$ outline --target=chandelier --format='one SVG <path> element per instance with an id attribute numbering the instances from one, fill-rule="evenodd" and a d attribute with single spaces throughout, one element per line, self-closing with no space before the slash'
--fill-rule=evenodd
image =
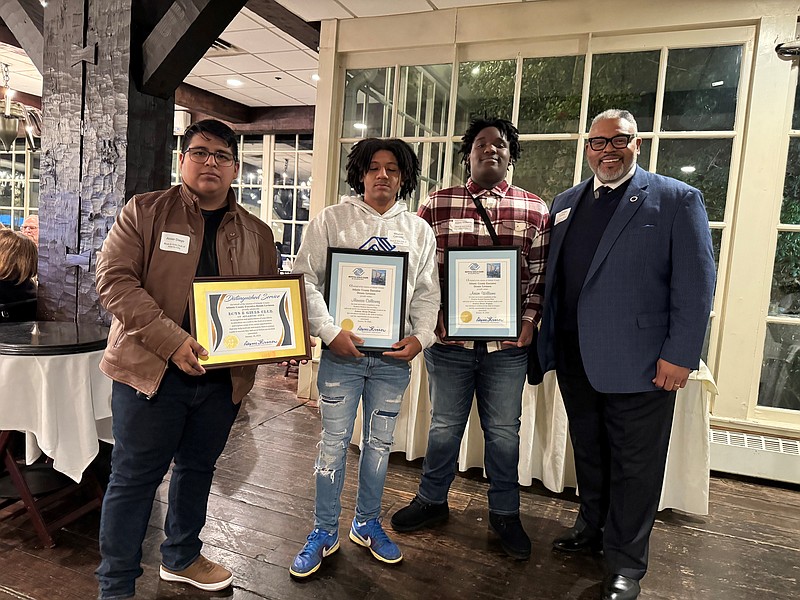
<path id="1" fill-rule="evenodd" d="M 41 137 L 42 116 L 39 109 L 27 106 L 13 99 L 14 93 L 9 84 L 9 68 L 7 64 L 0 62 L 0 76 L 3 82 L 3 99 L 0 103 L 0 143 L 5 151 L 10 151 L 18 135 L 20 122 L 23 121 L 25 125 L 25 134 L 32 149 L 37 147 L 35 138 Z"/>

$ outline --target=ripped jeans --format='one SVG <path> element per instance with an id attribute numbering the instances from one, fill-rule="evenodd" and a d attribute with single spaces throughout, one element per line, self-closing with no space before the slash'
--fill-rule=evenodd
<path id="1" fill-rule="evenodd" d="M 363 426 L 362 449 L 360 457 L 356 515 L 361 522 L 380 516 L 383 491 L 396 420 L 404 394 L 410 379 L 410 368 L 407 362 L 382 356 L 380 352 L 366 352 L 363 358 L 341 357 L 326 349 L 322 351 L 317 382 L 320 393 L 320 406 L 322 421 L 321 441 L 315 467 L 316 490 L 315 527 L 332 532 L 337 531 L 341 507 L 340 497 L 345 476 L 347 449 L 352 436 L 359 400 L 363 397 Z"/>

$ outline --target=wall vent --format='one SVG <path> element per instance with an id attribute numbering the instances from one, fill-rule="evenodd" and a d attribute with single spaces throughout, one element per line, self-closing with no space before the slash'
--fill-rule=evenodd
<path id="1" fill-rule="evenodd" d="M 753 450 L 772 452 L 797 456 L 800 456 L 800 441 L 771 437 L 760 435 L 729 431 L 709 429 L 709 439 L 710 443 L 715 444 L 745 448 Z"/>

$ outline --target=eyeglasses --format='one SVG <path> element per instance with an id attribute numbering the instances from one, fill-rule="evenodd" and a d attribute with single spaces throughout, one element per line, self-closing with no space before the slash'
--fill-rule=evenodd
<path id="1" fill-rule="evenodd" d="M 20 229 L 22 230 L 20 231 L 33 230 L 38 230 L 39 228 L 38 226 L 30 225 L 22 225 Z"/>
<path id="2" fill-rule="evenodd" d="M 203 164 L 207 162 L 209 156 L 213 156 L 217 165 L 221 167 L 226 167 L 230 166 L 235 162 L 235 158 L 230 154 L 221 151 L 213 152 L 213 153 L 201 148 L 191 148 L 186 150 L 184 154 L 188 156 L 191 161 L 199 164 Z"/>
<path id="3" fill-rule="evenodd" d="M 623 149 L 637 136 L 634 134 L 621 134 L 611 138 L 601 137 L 592 137 L 587 140 L 590 147 L 593 151 L 603 151 L 610 142 L 614 149 Z"/>

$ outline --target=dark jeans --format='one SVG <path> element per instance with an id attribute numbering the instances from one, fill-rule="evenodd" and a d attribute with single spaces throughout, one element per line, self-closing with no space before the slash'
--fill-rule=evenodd
<path id="1" fill-rule="evenodd" d="M 477 342 L 473 350 L 453 345 L 435 344 L 425 352 L 432 409 L 432 418 L 418 495 L 424 502 L 440 504 L 445 502 L 455 474 L 460 445 L 475 396 L 485 442 L 484 463 L 489 482 L 488 498 L 490 511 L 500 514 L 515 514 L 519 512 L 518 464 L 519 460 L 521 401 L 527 368 L 527 348 L 511 348 L 487 353 L 486 344 Z"/>
<path id="2" fill-rule="evenodd" d="M 99 535 L 101 563 L 96 573 L 100 586 L 100 598 L 125 598 L 133 596 L 136 578 L 141 575 L 142 547 L 156 491 L 174 458 L 174 464 L 169 487 L 169 503 L 165 524 L 166 539 L 161 546 L 162 563 L 171 570 L 183 570 L 199 556 L 202 544 L 198 536 L 205 523 L 207 503 L 216 461 L 223 450 L 239 408 L 232 400 L 232 389 L 229 375 L 224 372 L 198 377 L 187 376 L 173 367 L 168 369 L 156 396 L 148 400 L 126 385 L 114 381 L 112 396 L 113 430 L 115 444 L 112 456 L 112 472 L 103 503 Z"/>

